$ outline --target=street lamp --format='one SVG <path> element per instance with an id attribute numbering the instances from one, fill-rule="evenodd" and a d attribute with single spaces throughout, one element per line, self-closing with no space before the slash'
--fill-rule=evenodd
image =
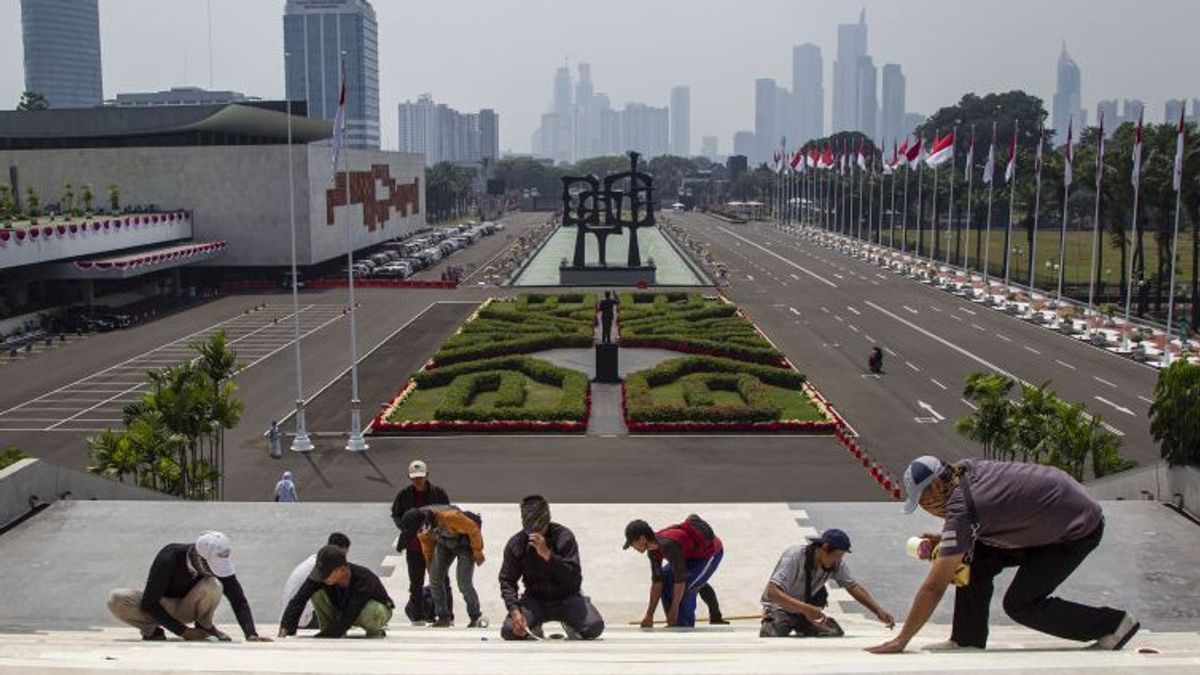
<path id="1" fill-rule="evenodd" d="M 293 306 L 293 331 L 296 385 L 295 435 L 290 448 L 293 452 L 307 453 L 313 450 L 314 446 L 307 431 L 302 379 L 301 343 L 299 317 L 297 254 L 296 243 L 297 239 L 296 228 L 294 185 L 294 153 L 292 131 L 292 116 L 291 95 L 287 93 L 287 82 L 290 72 L 291 52 L 285 52 L 285 91 L 287 115 L 288 174 L 291 251 L 291 279 Z"/>

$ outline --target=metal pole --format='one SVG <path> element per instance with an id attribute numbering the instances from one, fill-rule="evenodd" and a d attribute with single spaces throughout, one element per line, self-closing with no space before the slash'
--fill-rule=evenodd
<path id="1" fill-rule="evenodd" d="M 1013 155 L 1010 159 L 1013 163 L 1013 176 L 1009 182 L 1010 202 L 1009 214 L 1005 238 L 1004 262 L 1004 282 L 1006 290 L 1010 282 L 1011 247 L 1012 245 L 1011 240 L 1015 201 L 1016 164 L 1017 148 L 1018 121 L 1014 119 L 1014 140 L 1011 146 Z"/>
<path id="2" fill-rule="evenodd" d="M 949 266 L 951 257 L 950 252 L 950 242 L 954 231 L 953 216 L 953 203 L 954 183 L 956 176 L 956 167 L 954 158 L 955 154 L 955 146 L 952 144 L 951 165 L 951 172 L 949 178 L 949 190 L 947 212 L 948 210 L 948 219 L 945 230 L 946 246 L 946 265 Z M 957 142 L 957 126 L 953 130 L 955 142 Z"/>
<path id="3" fill-rule="evenodd" d="M 315 448 L 306 430 L 305 402 L 303 392 L 298 290 L 297 243 L 294 186 L 294 175 L 291 96 L 289 94 L 287 102 L 288 185 L 291 246 L 291 279 L 293 307 L 293 330 L 296 390 L 295 435 L 290 449 L 295 452 L 309 452 Z M 285 79 L 290 65 L 290 53 L 285 53 Z"/>
<path id="4" fill-rule="evenodd" d="M 993 207 L 994 185 L 996 177 L 995 156 L 996 122 L 993 122 L 993 136 L 989 153 L 992 165 L 992 174 L 989 180 L 988 203 L 988 207 L 986 221 L 986 236 L 984 242 L 983 271 L 985 286 L 987 286 L 989 273 L 990 235 Z"/>
<path id="5" fill-rule="evenodd" d="M 910 171 L 907 159 L 904 160 L 904 172 L 905 178 L 903 194 L 903 201 L 902 224 L 901 233 L 902 237 L 901 248 L 901 253 L 907 253 L 907 217 L 908 213 L 909 171 Z"/>
<path id="6" fill-rule="evenodd" d="M 1176 192 L 1174 229 L 1171 246 L 1170 275 L 1166 337 L 1163 350 L 1163 365 L 1168 366 L 1171 362 L 1171 340 L 1173 329 L 1173 318 L 1178 235 L 1180 215 L 1182 184 Z M 1183 342 L 1183 338 L 1181 334 L 1181 347 Z"/>
<path id="7" fill-rule="evenodd" d="M 1101 116 L 1097 142 L 1095 205 L 1094 210 L 1092 260 L 1091 271 L 1089 282 L 1089 291 L 1087 308 L 1089 313 L 1093 311 L 1096 279 L 1098 275 L 1098 258 L 1100 235 L 1100 206 L 1101 188 L 1104 165 L 1103 164 L 1103 147 L 1104 143 L 1103 116 Z"/>
<path id="8" fill-rule="evenodd" d="M 1133 274 L 1135 247 L 1138 236 L 1138 212 L 1140 192 L 1140 168 L 1134 182 L 1134 194 L 1132 218 L 1131 239 L 1127 242 L 1128 270 L 1124 317 L 1124 323 L 1122 329 L 1122 352 L 1129 352 L 1129 330 L 1133 282 Z"/>
<path id="9" fill-rule="evenodd" d="M 889 248 L 895 249 L 894 243 L 895 229 L 895 182 L 899 172 L 899 166 L 892 166 L 892 173 L 891 192 L 890 203 L 889 226 Z"/>
<path id="10" fill-rule="evenodd" d="M 923 163 L 918 156 L 918 185 L 917 208 L 916 220 L 917 232 L 915 247 L 915 256 L 919 258 L 921 254 L 922 235 L 923 187 L 922 175 L 924 161 Z"/>
<path id="11" fill-rule="evenodd" d="M 1035 195 L 1035 201 L 1033 229 L 1030 256 L 1029 285 L 1031 292 L 1035 290 L 1036 270 L 1037 264 L 1036 253 L 1037 241 L 1040 219 L 1040 202 L 1042 161 L 1040 158 L 1036 160 Z M 1042 149 L 1044 130 L 1039 137 L 1039 155 Z"/>
<path id="12" fill-rule="evenodd" d="M 973 169 L 975 145 L 975 128 L 973 124 L 972 131 L 971 151 L 969 155 L 969 160 L 967 168 L 968 184 L 968 193 L 966 219 L 966 232 L 961 261 L 964 268 L 969 272 L 970 237 L 973 221 L 972 201 L 973 193 Z"/>
<path id="13" fill-rule="evenodd" d="M 351 402 L 351 424 L 350 433 L 345 449 L 354 452 L 366 451 L 369 447 L 363 437 L 361 426 L 361 402 L 359 398 L 357 361 L 358 361 L 356 326 L 355 286 L 354 281 L 352 223 L 348 217 L 345 230 L 346 234 L 348 269 L 348 284 L 351 366 L 352 397 Z M 342 156 L 343 172 L 346 178 L 346 201 L 344 210 L 348 212 L 350 207 L 350 178 L 345 152 Z"/>
<path id="14" fill-rule="evenodd" d="M 1063 205 L 1062 223 L 1060 231 L 1060 249 L 1059 264 L 1056 295 L 1056 308 L 1061 305 L 1063 283 L 1065 272 L 1065 251 L 1067 222 L 1069 213 L 1068 209 L 1069 205 L 1069 185 L 1064 180 Z M 1071 161 L 1068 157 L 1067 161 Z"/>

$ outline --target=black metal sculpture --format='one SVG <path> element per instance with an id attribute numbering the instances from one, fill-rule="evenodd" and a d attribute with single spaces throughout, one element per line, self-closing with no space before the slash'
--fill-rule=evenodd
<path id="1" fill-rule="evenodd" d="M 577 177 L 567 176 L 562 177 L 563 225 L 577 227 L 573 261 L 573 267 L 585 267 L 586 234 L 592 233 L 597 237 L 600 267 L 606 266 L 606 238 L 610 235 L 622 233 L 627 228 L 629 232 L 628 267 L 642 267 L 636 229 L 655 225 L 653 206 L 653 188 L 651 175 L 638 170 L 639 153 L 630 151 L 630 170 L 605 177 L 601 188 L 601 181 L 594 175 Z M 629 219 L 625 218 L 626 200 L 629 208 Z"/>

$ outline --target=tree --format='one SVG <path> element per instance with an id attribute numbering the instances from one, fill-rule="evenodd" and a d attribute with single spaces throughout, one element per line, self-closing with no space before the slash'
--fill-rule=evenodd
<path id="1" fill-rule="evenodd" d="M 94 195 L 92 187 L 90 184 L 84 184 L 81 189 L 81 195 L 86 213 L 91 214 L 93 211 L 93 205 Z"/>
<path id="2" fill-rule="evenodd" d="M 49 104 L 46 98 L 42 94 L 31 91 L 26 91 L 22 93 L 21 98 L 16 108 L 17 111 L 36 111 L 49 109 Z"/>
<path id="3" fill-rule="evenodd" d="M 4 183 L 0 183 L 0 221 L 13 219 L 17 216 L 12 186 Z"/>
<path id="4" fill-rule="evenodd" d="M 1179 359 L 1159 373 L 1155 389 L 1155 399 L 1150 408 L 1151 435 L 1160 445 L 1161 457 L 1172 466 L 1185 465 L 1200 466 L 1200 365 L 1191 364 Z"/>
<path id="5" fill-rule="evenodd" d="M 476 174 L 474 169 L 462 167 L 450 162 L 439 162 L 426 171 L 426 213 L 432 220 L 441 220 L 458 216 L 466 212 L 466 206 L 472 192 Z"/>
<path id="6" fill-rule="evenodd" d="M 962 396 L 975 405 L 975 410 L 969 415 L 959 419 L 955 424 L 956 432 L 983 445 L 985 459 L 998 459 L 1008 454 L 1012 441 L 1010 427 L 1015 405 L 1007 398 L 1015 382 L 1004 375 L 976 372 L 967 377 Z"/>
<path id="7" fill-rule="evenodd" d="M 60 211 L 71 216 L 75 216 L 75 192 L 72 184 L 68 182 L 64 184 L 64 190 L 60 206 Z"/>
<path id="8" fill-rule="evenodd" d="M 1048 444 L 1051 450 L 1046 463 L 1064 470 L 1078 481 L 1083 481 L 1088 460 L 1092 462 L 1093 475 L 1098 478 L 1117 471 L 1129 468 L 1133 464 L 1118 455 L 1119 439 L 1104 428 L 1101 417 L 1087 414 L 1084 405 L 1055 401 L 1056 410 L 1048 429 Z"/>
<path id="9" fill-rule="evenodd" d="M 26 204 L 29 218 L 32 222 L 36 223 L 40 213 L 40 200 L 37 194 L 32 187 L 28 187 L 26 193 Z"/>
<path id="10" fill-rule="evenodd" d="M 108 190 L 108 194 L 111 212 L 114 214 L 118 212 L 120 208 L 120 201 L 121 191 L 117 185 L 114 184 L 109 186 Z"/>
<path id="11" fill-rule="evenodd" d="M 669 204 L 669 200 L 677 199 L 684 179 L 696 172 L 697 168 L 695 162 L 688 158 L 670 155 L 662 155 L 651 159 L 647 164 L 645 170 L 653 176 L 657 200 L 660 204 Z M 628 167 L 628 158 L 626 158 L 626 171 Z"/>
<path id="12" fill-rule="evenodd" d="M 600 178 L 629 170 L 629 158 L 624 155 L 607 155 L 584 159 L 577 162 L 569 172 L 573 175 L 586 175 L 593 174 Z"/>
<path id="13" fill-rule="evenodd" d="M 1059 400 L 1047 382 L 1037 386 L 1021 385 L 1021 400 L 1016 406 L 1012 421 L 1013 455 L 1008 459 L 1016 459 L 1018 452 L 1022 462 L 1040 462 L 1049 453 L 1050 433 L 1060 412 L 1058 405 Z"/>

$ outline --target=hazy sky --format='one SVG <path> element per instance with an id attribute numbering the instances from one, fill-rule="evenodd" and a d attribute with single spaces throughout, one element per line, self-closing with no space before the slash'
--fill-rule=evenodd
<path id="1" fill-rule="evenodd" d="M 1148 104 L 1148 121 L 1160 121 L 1165 99 L 1200 96 L 1196 75 L 1195 32 L 1200 23 L 1198 0 L 878 0 L 615 0 L 593 3 L 546 0 L 372 0 L 379 20 L 382 134 L 386 147 L 396 144 L 396 104 L 424 92 L 463 111 L 493 106 L 501 116 L 501 150 L 528 151 L 531 133 L 550 102 L 553 69 L 566 61 L 591 63 L 596 90 L 608 94 L 615 108 L 632 99 L 666 106 L 672 85 L 692 86 L 692 147 L 697 153 L 702 135 L 718 135 L 721 153 L 729 152 L 733 131 L 753 127 L 753 79 L 767 76 L 789 86 L 791 45 L 812 41 L 823 48 L 827 126 L 837 23 L 852 22 L 865 4 L 869 29 L 869 50 L 877 64 L 900 62 L 908 80 L 908 109 L 926 113 L 967 93 L 1023 88 L 1049 101 L 1054 85 L 1054 68 L 1063 40 L 1082 69 L 1084 104 L 1093 118 L 1096 100 L 1103 98 L 1141 98 Z M 207 87 L 210 83 L 205 0 L 100 0 L 105 96 L 189 84 Z M 282 0 L 212 0 L 212 85 L 266 98 L 283 97 Z M 18 0 L 0 1 L 0 108 L 14 107 L 24 86 Z"/>

